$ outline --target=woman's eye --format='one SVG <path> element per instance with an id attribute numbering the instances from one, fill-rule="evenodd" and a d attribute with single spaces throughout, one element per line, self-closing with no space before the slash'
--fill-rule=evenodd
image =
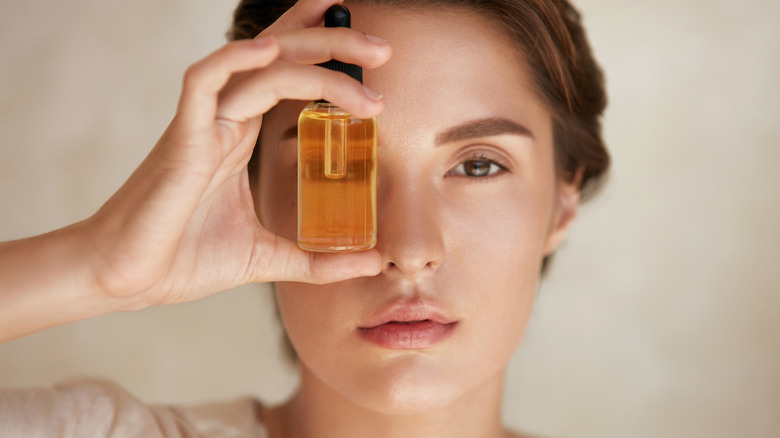
<path id="1" fill-rule="evenodd" d="M 478 177 L 483 177 L 493 175 L 506 169 L 502 166 L 494 161 L 489 159 L 469 159 L 460 164 L 451 171 L 452 174 L 461 176 Z"/>

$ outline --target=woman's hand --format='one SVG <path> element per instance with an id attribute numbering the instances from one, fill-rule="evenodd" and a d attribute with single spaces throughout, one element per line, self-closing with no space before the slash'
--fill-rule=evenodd
<path id="1" fill-rule="evenodd" d="M 382 97 L 345 75 L 313 65 L 333 58 L 373 69 L 388 61 L 391 51 L 388 43 L 349 29 L 328 29 L 318 26 L 327 8 L 339 0 L 302 0 L 254 40 L 231 42 L 187 69 L 177 113 L 154 149 L 116 194 L 91 218 L 50 234 L 0 245 L 0 340 L 7 340 L 47 327 L 117 310 L 139 309 L 150 305 L 189 301 L 245 283 L 271 281 L 330 282 L 379 273 L 382 265 L 377 251 L 345 254 L 308 253 L 263 228 L 256 217 L 247 169 L 264 114 L 282 99 L 328 100 L 363 118 L 374 117 L 383 109 Z"/>

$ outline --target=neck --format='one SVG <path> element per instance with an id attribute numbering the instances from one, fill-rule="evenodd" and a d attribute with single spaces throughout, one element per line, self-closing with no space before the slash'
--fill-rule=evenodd
<path id="1" fill-rule="evenodd" d="M 280 427 L 277 433 L 272 433 L 272 438 L 363 438 L 369 436 L 373 438 L 406 438 L 413 436 L 458 438 L 489 437 L 504 437 L 505 433 L 502 426 L 500 409 L 504 376 L 500 373 L 479 387 L 444 406 L 430 409 L 409 415 L 388 414 L 369 409 L 343 397 L 311 373 L 302 364 L 301 377 L 301 386 L 296 394 L 290 401 L 276 409 L 274 416 L 278 417 Z"/>

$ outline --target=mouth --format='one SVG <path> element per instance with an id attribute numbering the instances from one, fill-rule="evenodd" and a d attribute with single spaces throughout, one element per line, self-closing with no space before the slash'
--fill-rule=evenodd
<path id="1" fill-rule="evenodd" d="M 450 336 L 456 329 L 458 322 L 445 314 L 432 303 L 423 302 L 415 303 L 402 303 L 388 308 L 376 315 L 365 326 L 358 327 L 358 331 L 362 338 L 380 347 L 389 349 L 402 350 L 424 349 L 432 347 Z"/>

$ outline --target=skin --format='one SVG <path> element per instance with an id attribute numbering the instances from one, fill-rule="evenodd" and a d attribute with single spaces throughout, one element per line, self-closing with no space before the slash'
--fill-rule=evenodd
<path id="1" fill-rule="evenodd" d="M 229 43 L 191 66 L 184 74 L 181 98 L 174 118 L 153 149 L 118 191 L 95 214 L 82 222 L 39 236 L 0 244 L 0 343 L 51 327 L 117 311 L 138 310 L 151 306 L 191 301 L 246 283 L 286 280 L 325 283 L 381 272 L 381 260 L 377 251 L 347 254 L 311 254 L 264 228 L 257 219 L 246 168 L 266 112 L 283 99 L 329 100 L 362 117 L 375 117 L 385 105 L 380 95 L 345 76 L 312 65 L 336 57 L 375 68 L 390 59 L 390 44 L 372 41 L 359 32 L 329 32 L 315 27 L 334 0 L 303 0 L 257 38 Z"/>
<path id="2" fill-rule="evenodd" d="M 321 285 L 292 282 L 276 283 L 277 299 L 284 325 L 299 355 L 302 380 L 298 394 L 288 403 L 266 415 L 282 436 L 307 437 L 394 436 L 507 436 L 500 423 L 500 401 L 505 367 L 524 334 L 538 285 L 542 259 L 560 244 L 576 212 L 579 196 L 575 184 L 559 181 L 554 170 L 551 114 L 534 92 L 525 63 L 512 43 L 488 20 L 467 10 L 437 9 L 404 10 L 351 3 L 353 28 L 390 40 L 394 55 L 387 64 L 364 72 L 365 85 L 386 95 L 386 107 L 379 117 L 378 244 L 383 266 L 380 275 Z M 255 192 L 258 215 L 268 229 L 291 240 L 296 239 L 296 140 L 284 134 L 295 127 L 304 102 L 286 101 L 266 116 L 267 127 L 261 132 L 261 165 Z M 360 338 L 357 329 L 371 316 L 395 300 L 419 298 L 431 300 L 459 323 L 453 335 L 429 349 L 403 351 L 383 349 Z M 529 132 L 477 132 L 467 138 L 443 138 L 443 134 L 464 123 L 491 118 L 509 119 Z M 465 174 L 463 164 L 489 166 L 489 175 L 480 177 Z"/>
<path id="3" fill-rule="evenodd" d="M 275 281 L 283 322 L 301 358 L 301 388 L 289 403 L 261 413 L 273 437 L 511 437 L 501 424 L 500 411 L 504 369 L 525 329 L 537 289 L 542 258 L 558 247 L 575 215 L 579 199 L 577 178 L 568 184 L 554 174 L 551 116 L 534 92 L 523 59 L 494 23 L 466 10 L 398 10 L 358 4 L 351 5 L 354 30 L 319 28 L 324 12 L 336 0 L 302 0 L 254 40 L 231 42 L 187 69 L 176 115 L 148 157 L 99 211 L 86 220 L 41 236 L 0 244 L 0 342 L 11 340 L 46 328 L 108 313 L 193 300 L 245 283 Z M 313 254 L 296 248 L 295 139 L 284 139 L 305 102 L 324 98 L 362 118 L 379 116 L 378 243 L 374 250 L 349 254 Z M 356 331 L 372 315 L 397 300 L 427 299 L 458 322 L 450 337 L 425 350 L 387 350 L 363 340 Z M 345 75 L 311 65 L 334 58 L 365 66 L 366 88 Z M 499 117 L 509 120 L 515 129 L 498 131 L 452 129 L 465 123 Z M 250 182 L 246 166 L 262 125 L 260 180 Z M 479 178 L 463 172 L 477 163 L 490 172 Z M 387 39 L 368 38 L 364 32 Z"/>

